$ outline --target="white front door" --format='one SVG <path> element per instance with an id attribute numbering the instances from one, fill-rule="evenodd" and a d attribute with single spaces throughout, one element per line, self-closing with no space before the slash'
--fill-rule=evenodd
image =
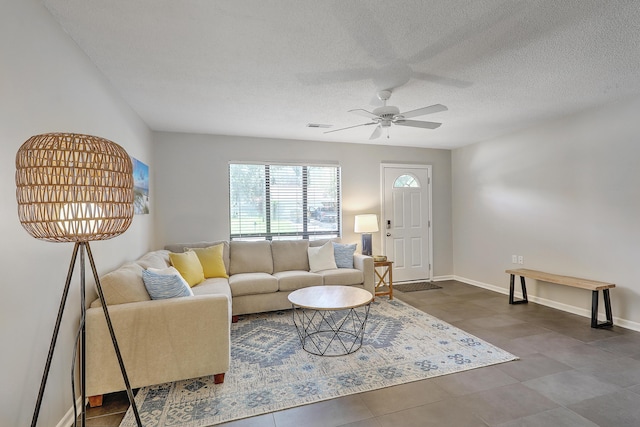
<path id="1" fill-rule="evenodd" d="M 393 272 L 394 282 L 422 280 L 430 280 L 432 275 L 431 232 L 431 166 L 413 165 L 395 165 L 383 164 L 381 173 L 383 190 L 382 195 L 382 219 L 381 224 L 384 253 L 393 263 Z"/>

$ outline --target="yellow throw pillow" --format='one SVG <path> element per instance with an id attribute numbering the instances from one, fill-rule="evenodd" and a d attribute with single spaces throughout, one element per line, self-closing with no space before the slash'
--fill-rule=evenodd
<path id="1" fill-rule="evenodd" d="M 172 266 L 175 267 L 188 284 L 192 287 L 200 283 L 205 279 L 202 265 L 199 260 L 195 252 L 187 252 L 183 253 L 169 253 L 169 256 Z"/>
<path id="2" fill-rule="evenodd" d="M 229 278 L 224 264 L 223 257 L 224 244 L 223 243 L 205 248 L 185 248 L 185 250 L 195 252 L 203 268 L 205 278 Z"/>

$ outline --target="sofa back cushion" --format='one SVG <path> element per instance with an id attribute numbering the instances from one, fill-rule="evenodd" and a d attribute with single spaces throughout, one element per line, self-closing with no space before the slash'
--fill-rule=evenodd
<path id="1" fill-rule="evenodd" d="M 230 244 L 230 275 L 244 273 L 256 273 L 260 272 L 269 274 L 273 274 L 273 261 L 271 247 L 271 242 L 267 241 L 232 241 Z"/>
<path id="2" fill-rule="evenodd" d="M 119 268 L 100 277 L 100 281 L 107 304 L 112 305 L 151 300 L 143 281 L 142 276 L 143 267 L 136 263 L 127 263 Z M 98 298 L 90 306 L 98 308 L 101 304 Z"/>
<path id="3" fill-rule="evenodd" d="M 169 251 L 163 250 L 159 250 L 157 251 L 149 252 L 141 257 L 135 262 L 138 264 L 144 269 L 152 268 L 161 269 L 167 268 L 170 264 L 169 255 Z"/>
<path id="4" fill-rule="evenodd" d="M 340 238 L 331 238 L 327 239 L 322 239 L 310 240 L 309 243 L 309 247 L 318 247 L 322 246 L 328 242 L 333 242 L 338 243 L 342 242 Z"/>
<path id="5" fill-rule="evenodd" d="M 309 245 L 309 240 L 290 240 L 288 241 L 273 241 L 271 245 L 273 260 L 273 272 L 292 271 L 298 270 L 305 271 L 309 271 L 309 262 L 307 252 Z"/>
<path id="6" fill-rule="evenodd" d="M 216 241 L 205 241 L 190 243 L 180 243 L 167 245 L 163 248 L 171 252 L 179 253 L 189 249 L 190 248 L 205 248 L 213 246 L 220 244 L 223 244 L 223 259 L 225 266 L 227 275 L 230 273 L 230 256 L 229 241 L 220 240 Z"/>

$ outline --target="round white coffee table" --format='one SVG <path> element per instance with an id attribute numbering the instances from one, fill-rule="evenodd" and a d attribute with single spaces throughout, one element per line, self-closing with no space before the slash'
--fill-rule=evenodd
<path id="1" fill-rule="evenodd" d="M 350 354 L 358 350 L 362 345 L 368 313 L 373 297 L 371 293 L 363 289 L 349 286 L 314 286 L 293 291 L 288 297 L 293 307 L 293 320 L 304 350 L 312 354 L 323 356 L 337 356 Z"/>

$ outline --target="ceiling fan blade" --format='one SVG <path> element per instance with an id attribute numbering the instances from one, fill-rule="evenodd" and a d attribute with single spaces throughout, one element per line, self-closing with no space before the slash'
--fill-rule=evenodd
<path id="1" fill-rule="evenodd" d="M 378 119 L 379 117 L 371 112 L 368 111 L 363 109 L 354 109 L 352 110 L 347 111 L 351 113 L 352 113 L 369 118 L 374 119 Z"/>
<path id="2" fill-rule="evenodd" d="M 369 136 L 369 140 L 377 139 L 382 133 L 382 130 L 380 125 L 377 125 L 370 137 Z"/>
<path id="3" fill-rule="evenodd" d="M 401 113 L 399 114 L 405 118 L 410 118 L 428 114 L 430 114 L 448 110 L 448 108 L 441 104 L 436 104 L 434 105 L 417 109 Z"/>
<path id="4" fill-rule="evenodd" d="M 371 122 L 369 123 L 365 123 L 351 126 L 338 129 L 330 130 L 331 131 L 326 131 L 323 133 L 330 133 L 340 131 L 357 127 L 369 125 L 376 124 L 375 122 Z"/>
<path id="5" fill-rule="evenodd" d="M 394 122 L 396 125 L 414 127 L 430 129 L 435 129 L 441 126 L 441 123 L 424 121 L 408 120 L 399 120 Z"/>

